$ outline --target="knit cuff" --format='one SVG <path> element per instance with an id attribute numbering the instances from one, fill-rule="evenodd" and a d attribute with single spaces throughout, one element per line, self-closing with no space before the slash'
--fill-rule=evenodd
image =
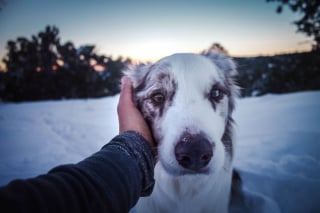
<path id="1" fill-rule="evenodd" d="M 149 196 L 152 192 L 155 182 L 154 178 L 155 156 L 150 146 L 146 140 L 138 132 L 132 131 L 127 131 L 112 139 L 110 143 L 107 144 L 103 147 L 111 146 L 121 151 L 130 157 L 136 160 L 139 168 L 140 174 L 142 178 L 141 186 L 142 186 L 141 192 L 141 196 Z"/>

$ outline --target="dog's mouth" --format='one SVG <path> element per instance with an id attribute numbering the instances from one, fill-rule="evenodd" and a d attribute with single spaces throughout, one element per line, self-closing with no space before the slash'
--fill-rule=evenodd
<path id="1" fill-rule="evenodd" d="M 180 171 L 180 175 L 192 175 L 199 174 L 208 175 L 210 173 L 208 168 L 204 169 L 202 169 L 197 171 L 184 169 Z"/>
<path id="2" fill-rule="evenodd" d="M 207 167 L 196 170 L 188 169 L 178 166 L 179 167 L 170 165 L 169 164 L 160 160 L 160 162 L 162 165 L 165 171 L 169 174 L 173 176 L 177 176 L 192 175 L 209 175 L 210 173 L 210 169 Z"/>

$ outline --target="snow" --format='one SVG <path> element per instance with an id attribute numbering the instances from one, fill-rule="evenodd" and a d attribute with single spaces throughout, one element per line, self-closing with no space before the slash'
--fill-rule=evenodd
<path id="1" fill-rule="evenodd" d="M 252 212 L 320 212 L 320 119 L 320 91 L 311 91 L 279 95 L 267 95 L 260 97 L 246 98 L 238 101 L 237 108 L 234 116 L 237 124 L 237 145 L 235 161 L 235 166 L 240 173 L 244 186 L 246 201 Z M 0 103 L 0 185 L 7 184 L 11 179 L 32 177 L 45 172 L 60 164 L 75 163 L 94 153 L 118 133 L 116 108 L 118 96 L 108 98 L 81 100 L 51 101 L 15 104 L 5 103 Z"/>
<path id="2" fill-rule="evenodd" d="M 13 104 L 0 104 L 0 185 L 4 184 L 14 178 L 24 178 L 47 172 L 51 168 L 60 164 L 71 163 L 75 163 L 99 150 L 102 146 L 116 135 L 118 131 L 116 112 L 117 101 L 118 97 L 107 98 L 92 100 L 54 101 Z"/>
<path id="3" fill-rule="evenodd" d="M 320 194 L 320 98 L 320 92 L 302 92 L 283 95 L 268 95 L 257 98 L 250 98 L 244 99 L 239 102 L 235 116 L 238 126 L 237 156 L 235 160 L 235 165 L 239 170 L 244 182 L 245 188 L 253 192 L 259 193 L 265 197 L 271 198 L 278 206 L 281 212 L 319 212 L 320 208 L 319 198 Z"/>

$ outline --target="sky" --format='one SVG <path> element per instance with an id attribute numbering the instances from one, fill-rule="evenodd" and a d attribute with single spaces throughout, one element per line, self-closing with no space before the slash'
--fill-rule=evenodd
<path id="1" fill-rule="evenodd" d="M 312 44 L 305 42 L 312 40 L 303 34 L 297 32 L 293 21 L 300 17 L 286 8 L 282 14 L 276 14 L 277 3 L 268 3 L 264 0 L 148 0 L 24 0 L 0 0 L 2 8 L 0 12 L 0 57 L 3 58 L 6 52 L 6 44 L 9 39 L 14 40 L 21 36 L 29 38 L 33 35 L 45 29 L 47 25 L 56 25 L 59 29 L 62 43 L 72 41 L 78 48 L 80 45 L 95 44 L 97 53 L 115 57 L 121 56 L 143 61 L 154 61 L 162 57 L 179 52 L 198 52 L 210 47 L 212 43 L 217 42 L 224 46 L 231 56 L 248 56 L 267 55 L 310 50 Z"/>

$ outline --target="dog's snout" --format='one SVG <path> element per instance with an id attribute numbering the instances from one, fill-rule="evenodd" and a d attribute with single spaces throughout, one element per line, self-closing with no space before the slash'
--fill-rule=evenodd
<path id="1" fill-rule="evenodd" d="M 195 171 L 199 171 L 207 165 L 210 161 L 213 155 L 214 144 L 211 144 L 207 138 L 202 135 L 204 134 L 197 134 L 193 135 L 186 133 L 185 134 L 184 133 L 177 144 L 176 143 L 175 150 L 175 157 L 179 164 L 185 168 Z"/>

